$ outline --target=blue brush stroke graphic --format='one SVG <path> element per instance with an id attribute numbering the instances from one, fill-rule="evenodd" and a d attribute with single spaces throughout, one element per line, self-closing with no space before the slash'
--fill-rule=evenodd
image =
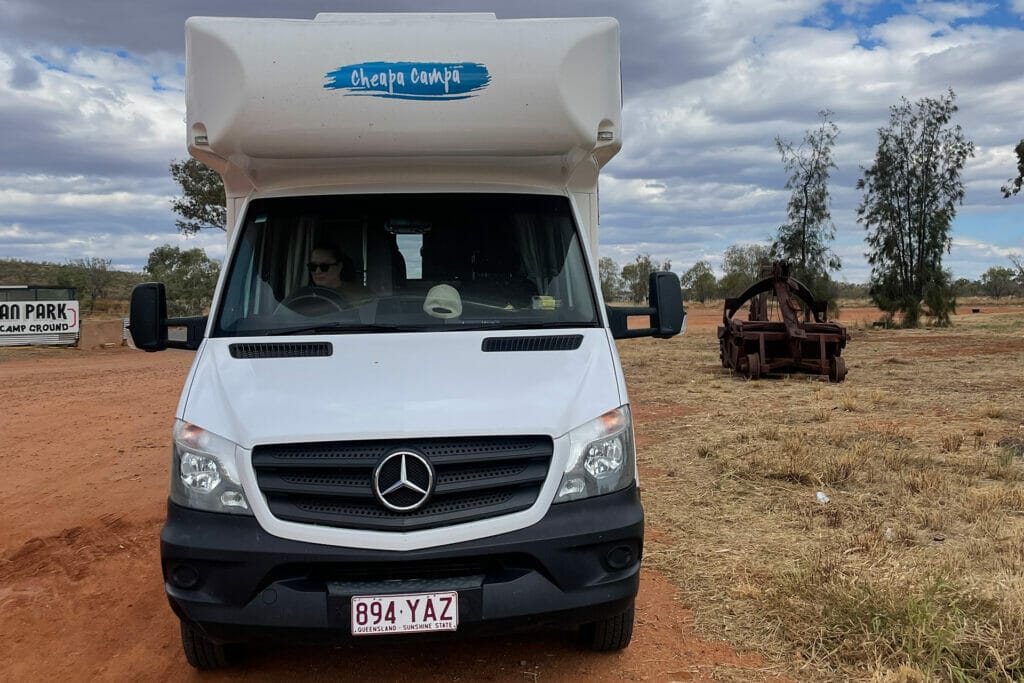
<path id="1" fill-rule="evenodd" d="M 370 96 L 392 99 L 431 101 L 447 101 L 464 99 L 475 96 L 490 83 L 490 74 L 483 64 L 468 62 L 451 63 L 429 62 L 365 62 L 340 67 L 325 74 L 327 81 L 323 87 L 327 89 L 347 91 L 346 95 Z"/>

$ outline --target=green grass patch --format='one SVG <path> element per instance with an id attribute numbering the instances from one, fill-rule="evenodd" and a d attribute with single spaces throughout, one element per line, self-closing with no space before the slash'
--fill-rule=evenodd
<path id="1" fill-rule="evenodd" d="M 840 556 L 818 556 L 779 578 L 776 590 L 768 593 L 769 609 L 791 641 L 805 643 L 803 652 L 814 663 L 858 669 L 873 661 L 877 670 L 909 667 L 931 679 L 962 681 L 987 680 L 1020 680 L 1024 673 L 1024 622 L 1019 614 L 1008 614 L 999 601 L 983 598 L 938 576 L 916 586 L 893 580 L 878 580 L 864 574 L 846 575 Z"/>

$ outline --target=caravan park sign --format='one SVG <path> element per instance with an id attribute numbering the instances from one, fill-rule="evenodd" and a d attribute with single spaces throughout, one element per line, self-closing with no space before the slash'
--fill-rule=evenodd
<path id="1" fill-rule="evenodd" d="M 80 328 L 79 301 L 18 301 L 16 302 L 0 302 L 0 336 L 11 335 L 69 333 L 78 333 Z"/>

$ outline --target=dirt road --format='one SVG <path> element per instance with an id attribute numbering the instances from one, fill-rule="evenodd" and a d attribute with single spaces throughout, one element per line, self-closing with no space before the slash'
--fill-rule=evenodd
<path id="1" fill-rule="evenodd" d="M 176 620 L 165 601 L 158 559 L 158 537 L 163 518 L 167 486 L 170 428 L 179 391 L 193 355 L 179 350 L 150 355 L 124 348 L 97 352 L 6 350 L 0 361 L 0 460 L 3 464 L 0 497 L 0 680 L 189 680 L 198 678 L 181 655 Z M 665 577 L 644 572 L 633 643 L 624 653 L 600 654 L 577 651 L 568 638 L 540 635 L 432 645 L 428 648 L 377 642 L 370 650 L 339 648 L 263 648 L 252 654 L 243 668 L 201 677 L 222 680 L 340 680 L 362 681 L 419 680 L 443 681 L 700 680 L 727 671 L 757 678 L 758 657 L 738 654 L 724 644 L 702 640 L 693 633 L 690 616 Z M 648 531 L 648 545 L 660 543 L 658 529 Z"/>

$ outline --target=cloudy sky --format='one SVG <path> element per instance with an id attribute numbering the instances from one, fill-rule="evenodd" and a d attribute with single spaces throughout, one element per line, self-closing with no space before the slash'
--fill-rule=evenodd
<path id="1" fill-rule="evenodd" d="M 671 260 L 677 273 L 703 258 L 718 267 L 723 249 L 733 243 L 766 242 L 782 221 L 789 195 L 774 138 L 799 142 L 823 109 L 830 109 L 840 130 L 832 186 L 832 214 L 838 233 L 835 247 L 845 265 L 838 278 L 853 282 L 867 280 L 862 227 L 856 223 L 857 179 L 874 156 L 878 130 L 899 98 L 937 97 L 952 87 L 961 107 L 956 119 L 977 148 L 964 173 L 968 193 L 954 225 L 954 247 L 946 262 L 958 277 L 976 278 L 991 265 L 1008 265 L 1007 255 L 1024 254 L 1024 194 L 1004 200 L 998 190 L 1015 172 L 1014 145 L 1024 134 L 1024 0 L 994 0 L 989 2 L 760 0 L 514 1 L 358 2 L 292 1 L 0 0 L 0 258 L 55 261 L 86 256 L 110 257 L 118 268 L 140 270 L 150 250 L 164 243 L 204 247 L 213 258 L 224 257 L 224 236 L 216 230 L 188 239 L 177 234 L 169 202 L 176 189 L 166 169 L 170 160 L 185 157 L 183 20 L 192 15 L 311 18 L 319 11 L 493 11 L 500 17 L 605 15 L 619 18 L 622 34 L 624 148 L 602 175 L 602 254 L 624 264 L 640 253 Z"/>

